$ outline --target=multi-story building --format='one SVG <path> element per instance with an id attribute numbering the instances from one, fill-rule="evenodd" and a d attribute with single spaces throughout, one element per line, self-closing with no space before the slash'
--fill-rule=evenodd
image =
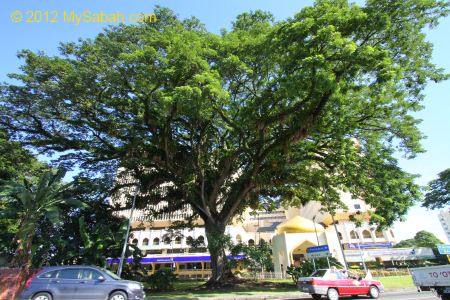
<path id="1" fill-rule="evenodd" d="M 438 216 L 439 220 L 446 235 L 448 242 L 450 242 L 450 207 L 442 210 L 441 210 Z"/>
<path id="2" fill-rule="evenodd" d="M 226 232 L 234 243 L 258 244 L 263 240 L 271 244 L 275 253 L 280 250 L 273 239 L 279 240 L 281 229 L 287 223 L 297 221 L 296 217 L 300 217 L 303 224 L 296 224 L 301 227 L 309 227 L 308 231 L 313 239 L 304 245 L 295 239 L 289 242 L 293 244 L 293 249 L 284 249 L 285 253 L 280 256 L 274 255 L 275 270 L 283 273 L 283 262 L 286 266 L 305 257 L 306 246 L 313 246 L 319 244 L 332 244 L 333 255 L 342 261 L 342 251 L 336 251 L 339 244 L 337 236 L 345 249 L 353 249 L 355 244 L 362 245 L 391 245 L 396 241 L 392 230 L 380 230 L 363 220 L 359 226 L 355 226 L 350 220 L 350 216 L 356 215 L 365 217 L 367 212 L 370 208 L 361 200 L 351 198 L 349 194 L 341 193 L 341 199 L 348 208 L 337 211 L 332 217 L 329 213 L 323 211 L 321 204 L 313 201 L 302 207 L 298 208 L 278 209 L 271 212 L 246 210 L 241 216 L 235 218 L 232 223 L 226 227 Z M 193 214 L 192 210 L 187 206 L 180 210 L 175 212 L 152 215 L 149 211 L 162 211 L 166 204 L 162 203 L 145 209 L 135 209 L 131 219 L 132 229 L 131 242 L 139 247 L 146 255 L 142 261 L 148 268 L 150 272 L 162 267 L 173 267 L 179 275 L 209 276 L 210 270 L 209 255 L 206 250 L 208 245 L 202 219 L 195 219 L 193 227 L 174 230 L 170 227 L 177 221 L 183 221 Z M 317 241 L 311 231 L 317 227 L 327 234 L 319 240 L 317 233 Z M 119 203 L 124 204 L 126 196 L 122 195 L 114 200 Z M 129 218 L 131 210 L 122 210 L 120 215 Z M 191 240 L 197 241 L 197 246 L 193 248 Z M 337 235 L 334 227 L 335 223 L 338 231 Z M 281 256 L 286 258 L 281 262 Z"/>
<path id="3" fill-rule="evenodd" d="M 280 208 L 271 212 L 247 210 L 240 216 L 236 217 L 231 224 L 227 226 L 225 232 L 235 244 L 240 243 L 251 245 L 258 244 L 262 241 L 269 242 L 272 246 L 275 271 L 284 273 L 288 265 L 299 263 L 306 258 L 306 252 L 309 247 L 319 245 L 328 245 L 332 256 L 343 262 L 345 253 L 348 263 L 360 263 L 361 259 L 384 261 L 396 258 L 411 258 L 407 249 L 401 253 L 386 249 L 392 247 L 396 240 L 393 230 L 389 228 L 381 229 L 369 223 L 369 212 L 372 208 L 362 200 L 353 198 L 349 193 L 342 192 L 340 198 L 346 209 L 339 209 L 331 215 L 319 202 L 312 201 L 299 208 L 292 207 L 287 209 Z M 136 245 L 144 252 L 145 256 L 142 261 L 146 265 L 150 272 L 162 267 L 173 267 L 179 275 L 193 275 L 207 277 L 210 273 L 210 257 L 207 249 L 208 243 L 205 232 L 203 221 L 199 218 L 193 221 L 193 226 L 189 228 L 173 229 L 173 224 L 187 219 L 193 215 L 192 209 L 188 205 L 175 212 L 154 214 L 151 212 L 162 212 L 168 203 L 162 202 L 155 206 L 150 206 L 144 209 L 135 209 L 131 218 L 132 233 L 130 237 L 130 242 Z M 124 205 L 126 194 L 120 194 L 113 200 L 115 204 Z M 131 210 L 123 210 L 118 214 L 130 219 Z M 135 191 L 131 190 L 128 194 L 129 198 Z M 433 255 L 425 251 L 423 255 L 427 256 Z M 447 226 L 450 214 L 447 210 Z M 351 220 L 358 219 L 358 225 Z M 412 259 L 418 259 L 415 255 Z"/>

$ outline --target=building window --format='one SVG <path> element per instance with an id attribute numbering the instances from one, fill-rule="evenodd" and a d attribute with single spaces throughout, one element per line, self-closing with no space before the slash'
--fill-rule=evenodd
<path id="1" fill-rule="evenodd" d="M 368 230 L 364 230 L 362 233 L 363 239 L 371 239 L 371 235 L 369 231 Z"/>
<path id="2" fill-rule="evenodd" d="M 159 245 L 160 243 L 160 242 L 159 238 L 154 238 L 153 243 L 153 245 Z"/>
<path id="3" fill-rule="evenodd" d="M 175 240 L 175 244 L 181 244 L 181 237 L 176 237 Z"/>
<path id="4" fill-rule="evenodd" d="M 164 238 L 164 243 L 165 245 L 169 245 L 171 241 L 169 237 L 165 237 L 167 238 Z"/>
<path id="5" fill-rule="evenodd" d="M 343 236 L 341 232 L 338 232 L 338 234 L 339 240 L 343 240 Z"/>
<path id="6" fill-rule="evenodd" d="M 202 245 L 206 244 L 204 242 L 204 237 L 200 235 L 197 239 L 199 244 L 201 245 L 204 244 Z"/>
<path id="7" fill-rule="evenodd" d="M 248 241 L 248 245 L 250 246 L 254 246 L 255 244 L 254 240 L 253 239 L 249 239 Z"/>
<path id="8" fill-rule="evenodd" d="M 394 233 L 391 229 L 390 231 L 391 235 L 394 239 L 395 237 Z"/>
<path id="9" fill-rule="evenodd" d="M 138 244 L 138 240 L 137 239 L 133 239 L 132 242 L 133 245 L 137 245 Z"/>
<path id="10" fill-rule="evenodd" d="M 359 204 L 354 204 L 354 208 L 357 209 L 361 209 L 361 205 Z"/>
<path id="11" fill-rule="evenodd" d="M 352 230 L 350 233 L 350 238 L 353 239 L 359 239 L 358 233 L 356 231 Z"/>
<path id="12" fill-rule="evenodd" d="M 149 242 L 150 241 L 146 238 L 145 238 L 142 243 L 143 246 L 148 246 Z"/>
<path id="13" fill-rule="evenodd" d="M 384 236 L 382 232 L 378 230 L 376 230 L 375 233 L 376 238 L 384 238 Z"/>

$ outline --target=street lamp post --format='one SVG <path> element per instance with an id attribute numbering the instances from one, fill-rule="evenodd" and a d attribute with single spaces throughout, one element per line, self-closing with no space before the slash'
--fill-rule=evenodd
<path id="1" fill-rule="evenodd" d="M 119 266 L 117 271 L 117 275 L 120 277 L 122 272 L 123 264 L 124 258 L 125 260 L 125 256 L 128 240 L 130 231 L 131 223 L 135 207 L 135 203 L 136 197 L 140 190 L 140 185 L 137 185 L 136 191 L 133 197 L 132 207 L 131 209 L 126 233 L 123 247 L 120 260 L 119 262 Z"/>
<path id="2" fill-rule="evenodd" d="M 352 222 L 353 224 L 353 228 L 356 235 L 357 244 L 359 251 L 359 252 L 363 266 L 364 270 L 364 271 L 367 275 L 367 268 L 365 262 L 363 251 L 362 252 L 359 240 L 360 236 L 356 229 L 358 229 L 357 228 L 354 222 Z"/>
<path id="3" fill-rule="evenodd" d="M 317 231 L 316 227 L 316 223 L 315 222 L 316 216 L 314 216 L 312 220 L 313 220 L 314 228 L 317 241 L 317 245 L 319 246 L 320 244 Z"/>

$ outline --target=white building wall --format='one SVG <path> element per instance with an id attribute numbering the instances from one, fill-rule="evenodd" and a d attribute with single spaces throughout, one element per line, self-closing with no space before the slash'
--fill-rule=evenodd
<path id="1" fill-rule="evenodd" d="M 450 242 L 450 208 L 446 208 L 446 209 L 441 210 L 438 216 L 440 222 L 443 229 L 445 233 L 447 238 L 447 242 Z"/>

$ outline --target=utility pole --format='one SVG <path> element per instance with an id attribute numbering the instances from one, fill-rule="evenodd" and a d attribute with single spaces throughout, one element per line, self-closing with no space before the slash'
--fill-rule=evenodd
<path id="1" fill-rule="evenodd" d="M 117 275 L 120 277 L 122 272 L 123 264 L 125 257 L 126 250 L 128 241 L 131 224 L 134 211 L 135 207 L 135 203 L 136 197 L 140 190 L 140 186 L 139 183 L 136 187 L 136 191 L 133 197 L 132 207 L 131 209 L 126 233 L 123 247 L 120 260 L 119 262 L 119 266 L 117 271 Z"/>
<path id="2" fill-rule="evenodd" d="M 356 229 L 357 229 L 357 227 L 354 222 L 352 222 L 354 231 L 356 235 L 357 239 L 357 244 L 359 251 L 360 257 L 363 265 L 364 271 L 367 275 L 367 268 L 366 266 L 363 252 L 361 248 L 359 240 L 360 236 Z"/>
<path id="3" fill-rule="evenodd" d="M 316 223 L 315 222 L 316 216 L 314 216 L 312 220 L 313 220 L 314 228 L 317 241 L 317 245 L 319 246 L 320 244 L 317 231 L 316 227 Z"/>

